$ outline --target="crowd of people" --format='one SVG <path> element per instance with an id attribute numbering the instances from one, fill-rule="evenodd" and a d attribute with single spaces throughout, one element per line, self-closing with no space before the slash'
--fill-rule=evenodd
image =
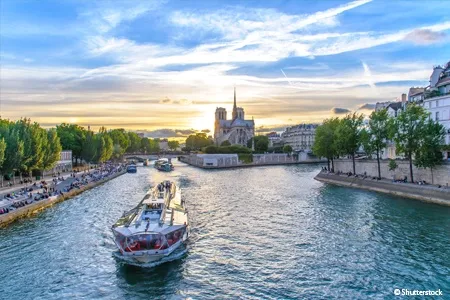
<path id="1" fill-rule="evenodd" d="M 338 175 L 357 178 L 366 179 L 368 178 L 372 180 L 376 180 L 378 181 L 382 179 L 382 178 L 375 176 L 368 176 L 366 171 L 362 174 L 354 174 L 351 172 L 344 172 L 340 171 L 334 172 L 333 169 L 329 170 L 328 171 L 327 167 L 322 167 L 322 172 L 331 173 Z M 399 179 L 393 179 L 392 182 L 397 183 L 410 183 L 408 182 L 408 178 L 407 176 L 403 176 L 403 178 Z M 415 181 L 414 184 L 421 185 L 430 185 L 430 183 L 424 180 L 418 180 L 420 181 Z M 438 188 L 442 188 L 442 185 L 437 185 Z"/>
<path id="2" fill-rule="evenodd" d="M 50 197 L 62 195 L 75 189 L 80 189 L 92 182 L 97 182 L 125 169 L 125 164 L 120 164 L 106 163 L 97 167 L 96 169 L 86 170 L 80 174 L 76 172 L 71 173 L 68 177 L 64 178 L 60 173 L 54 174 L 52 181 L 48 182 L 44 180 L 26 186 L 17 191 L 5 194 L 4 196 L 0 198 L 0 215 L 13 211 L 16 209 Z M 67 181 L 67 185 L 63 184 Z M 32 182 L 27 181 L 27 184 Z"/>

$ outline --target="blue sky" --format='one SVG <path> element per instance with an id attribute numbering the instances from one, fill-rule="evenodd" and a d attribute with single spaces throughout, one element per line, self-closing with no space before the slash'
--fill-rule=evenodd
<path id="1" fill-rule="evenodd" d="M 433 66 L 450 61 L 450 18 L 447 1 L 231 1 L 36 1 L 2 0 L 0 20 L 1 90 L 1 117 L 15 119 L 28 116 L 48 127 L 63 122 L 76 122 L 84 125 L 153 130 L 160 129 L 212 129 L 215 108 L 219 105 L 231 109 L 234 85 L 238 91 L 238 104 L 244 107 L 247 116 L 255 118 L 257 126 L 271 129 L 302 122 L 318 122 L 333 115 L 336 107 L 352 111 L 365 104 L 395 99 L 408 92 L 409 87 L 426 85 Z"/>

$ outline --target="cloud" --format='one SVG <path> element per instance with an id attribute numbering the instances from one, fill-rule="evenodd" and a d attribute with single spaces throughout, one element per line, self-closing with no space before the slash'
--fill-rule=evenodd
<path id="1" fill-rule="evenodd" d="M 439 42 L 445 39 L 446 35 L 444 32 L 438 32 L 428 29 L 416 29 L 409 33 L 405 36 L 405 40 L 407 40 L 419 45 L 427 45 Z"/>
<path id="2" fill-rule="evenodd" d="M 273 132 L 271 131 L 279 132 L 283 131 L 288 127 L 292 126 L 292 124 L 285 124 L 287 125 L 282 125 L 264 126 L 260 126 L 256 128 L 256 132 L 259 133 L 264 133 Z"/>
<path id="3" fill-rule="evenodd" d="M 197 132 L 196 130 L 190 129 L 155 129 L 157 130 L 146 131 L 142 131 L 146 136 L 154 138 L 164 138 L 181 137 L 185 137 L 191 134 L 193 134 Z"/>
<path id="4" fill-rule="evenodd" d="M 375 109 L 376 104 L 367 103 L 360 105 L 358 108 L 358 110 L 371 110 Z"/>
<path id="5" fill-rule="evenodd" d="M 212 132 L 208 129 L 204 129 L 202 130 L 201 131 L 201 132 L 205 133 L 209 133 Z"/>
<path id="6" fill-rule="evenodd" d="M 173 100 L 167 97 L 166 97 L 160 101 L 160 103 L 165 104 L 169 104 L 186 105 L 193 104 L 193 102 L 187 99 L 185 99 Z"/>
<path id="7" fill-rule="evenodd" d="M 331 109 L 331 113 L 336 114 L 346 114 L 351 112 L 351 110 L 344 108 L 340 108 L 334 107 Z"/>

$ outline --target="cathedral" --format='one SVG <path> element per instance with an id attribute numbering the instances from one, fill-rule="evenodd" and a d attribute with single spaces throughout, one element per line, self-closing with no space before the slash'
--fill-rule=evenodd
<path id="1" fill-rule="evenodd" d="M 225 108 L 220 107 L 216 108 L 215 116 L 214 137 L 215 143 L 220 146 L 224 141 L 229 141 L 232 145 L 237 144 L 247 146 L 247 141 L 251 139 L 254 135 L 255 131 L 255 125 L 254 120 L 245 120 L 244 109 L 236 106 L 236 89 L 234 89 L 234 102 L 232 116 L 232 120 L 227 120 L 227 112 Z"/>

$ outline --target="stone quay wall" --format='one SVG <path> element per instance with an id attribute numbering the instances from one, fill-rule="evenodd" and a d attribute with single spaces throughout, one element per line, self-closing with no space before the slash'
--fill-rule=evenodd
<path id="1" fill-rule="evenodd" d="M 183 156 L 179 157 L 179 160 L 193 166 L 208 169 L 234 168 L 239 167 L 247 167 L 271 165 L 299 164 L 314 163 L 325 163 L 326 161 L 316 158 L 311 158 L 304 153 L 301 153 L 304 155 L 299 155 L 298 159 L 292 155 L 284 154 L 253 154 L 253 162 L 247 163 L 240 161 L 237 154 L 196 154 Z"/>
<path id="2" fill-rule="evenodd" d="M 439 188 L 435 186 L 424 185 L 420 185 L 409 183 L 396 183 L 386 179 L 378 180 L 372 180 L 368 178 L 364 179 L 358 177 L 342 175 L 338 175 L 322 171 L 314 178 L 317 180 L 326 183 L 347 187 L 357 188 L 399 196 L 437 204 L 442 205 L 450 206 L 450 188 Z"/>
<path id="3" fill-rule="evenodd" d="M 448 162 L 438 166 L 432 170 L 428 169 L 418 168 L 413 165 L 413 171 L 414 181 L 421 181 L 425 180 L 427 183 L 445 186 L 450 185 L 450 165 Z M 396 160 L 398 167 L 395 171 L 390 171 L 388 166 L 389 162 L 388 160 L 380 160 L 381 177 L 392 180 L 393 179 L 404 179 L 405 175 L 409 181 L 410 179 L 409 162 L 405 160 Z M 364 174 L 365 171 L 368 177 L 378 177 L 378 168 L 376 160 L 356 160 L 356 174 Z M 352 159 L 341 159 L 334 161 L 334 172 L 341 171 L 345 173 L 353 171 Z"/>
<path id="4" fill-rule="evenodd" d="M 110 177 L 94 182 L 89 183 L 88 185 L 84 186 L 79 189 L 74 189 L 62 195 L 50 197 L 48 199 L 44 199 L 19 208 L 11 212 L 1 215 L 0 216 L 0 227 L 3 227 L 19 219 L 31 216 L 57 203 L 70 199 L 83 192 L 93 188 L 126 173 L 126 170 L 115 174 Z"/>

